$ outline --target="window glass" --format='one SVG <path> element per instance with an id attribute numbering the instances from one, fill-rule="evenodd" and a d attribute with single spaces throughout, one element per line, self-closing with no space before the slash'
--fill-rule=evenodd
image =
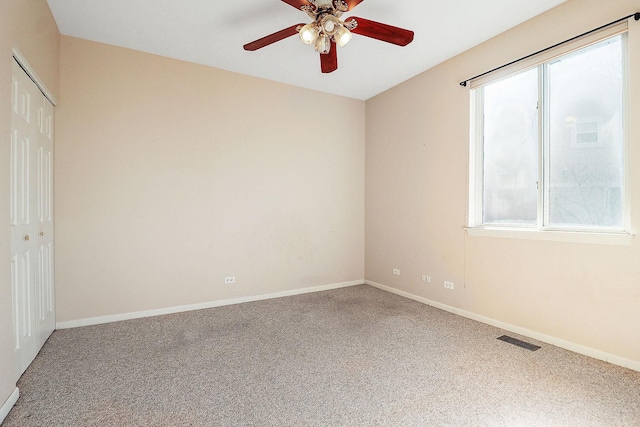
<path id="1" fill-rule="evenodd" d="M 549 129 L 550 133 L 549 150 L 549 225 L 556 227 L 605 228 L 623 228 L 623 170 L 624 165 L 622 44 L 619 36 L 603 43 L 560 59 L 549 64 Z"/>
<path id="2" fill-rule="evenodd" d="M 537 210 L 538 142 L 538 73 L 537 68 L 499 81 L 484 87 L 484 161 L 483 222 L 489 224 L 536 225 Z"/>
<path id="3" fill-rule="evenodd" d="M 625 100 L 624 35 L 618 35 L 523 71 L 478 87 L 476 107 L 477 141 L 473 151 L 475 160 L 470 192 L 472 213 L 470 224 L 543 229 L 623 231 L 625 227 L 625 138 L 624 134 Z"/>

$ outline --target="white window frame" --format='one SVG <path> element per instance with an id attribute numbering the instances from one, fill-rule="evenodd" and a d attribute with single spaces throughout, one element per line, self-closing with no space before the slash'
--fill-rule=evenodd
<path id="1" fill-rule="evenodd" d="M 630 190 L 628 116 L 629 73 L 628 62 L 628 21 L 624 21 L 579 39 L 572 41 L 538 55 L 516 63 L 471 81 L 470 112 L 469 187 L 467 226 L 467 233 L 472 236 L 509 238 L 617 245 L 630 245 L 632 240 L 630 206 L 631 194 Z M 546 90 L 545 64 L 556 58 L 564 56 L 618 35 L 622 35 L 624 79 L 623 85 L 624 119 L 624 167 L 623 183 L 624 187 L 623 202 L 623 228 L 619 230 L 568 229 L 548 227 L 548 218 L 544 219 L 548 201 L 544 184 L 538 186 L 538 210 L 537 227 L 489 225 L 483 224 L 483 170 L 484 166 L 483 151 L 483 130 L 481 113 L 484 104 L 483 91 L 477 89 L 489 83 L 540 66 L 539 81 L 540 100 L 548 103 L 548 95 L 541 93 Z M 539 112 L 538 177 L 548 181 L 548 165 L 544 164 L 549 157 L 543 150 L 548 150 L 548 119 L 542 116 L 548 109 L 540 108 Z"/>

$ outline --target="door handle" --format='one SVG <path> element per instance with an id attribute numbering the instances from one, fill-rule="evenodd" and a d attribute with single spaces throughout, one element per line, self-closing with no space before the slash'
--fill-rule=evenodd
<path id="1" fill-rule="evenodd" d="M 29 241 L 30 237 L 31 236 L 27 235 L 24 237 L 25 241 Z"/>
<path id="2" fill-rule="evenodd" d="M 41 231 L 40 234 L 41 238 L 42 236 L 43 238 L 45 233 Z"/>

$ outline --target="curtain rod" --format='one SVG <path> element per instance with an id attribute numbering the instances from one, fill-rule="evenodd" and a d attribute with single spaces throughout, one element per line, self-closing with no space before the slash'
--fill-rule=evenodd
<path id="1" fill-rule="evenodd" d="M 632 14 L 614 21 L 602 26 L 566 40 L 518 59 L 480 74 L 468 79 L 461 82 L 460 83 L 461 86 L 466 87 L 469 81 L 473 80 L 514 64 L 544 52 L 555 48 L 559 46 L 595 32 L 633 17 L 636 21 L 640 21 L 640 12 L 638 13 Z"/>

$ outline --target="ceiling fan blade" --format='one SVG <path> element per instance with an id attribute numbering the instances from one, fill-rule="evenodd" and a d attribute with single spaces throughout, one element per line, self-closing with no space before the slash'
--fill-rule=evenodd
<path id="1" fill-rule="evenodd" d="M 297 24 L 292 26 L 274 33 L 266 36 L 254 41 L 244 45 L 243 48 L 248 51 L 254 51 L 289 37 L 298 34 L 298 27 L 305 25 L 303 24 Z"/>
<path id="2" fill-rule="evenodd" d="M 347 22 L 356 21 L 358 25 L 350 32 L 357 34 L 394 44 L 402 46 L 405 46 L 412 42 L 414 37 L 414 32 L 409 30 L 404 29 L 358 17 L 352 17 L 347 20 Z"/>
<path id="3" fill-rule="evenodd" d="M 348 7 L 348 10 L 352 10 L 354 8 L 364 0 L 343 0 L 347 3 Z"/>
<path id="4" fill-rule="evenodd" d="M 302 6 L 309 6 L 315 9 L 315 6 L 309 3 L 308 1 L 304 0 L 281 0 L 284 2 L 300 10 Z"/>
<path id="5" fill-rule="evenodd" d="M 336 43 L 332 40 L 331 47 L 329 53 L 325 54 L 320 54 L 321 63 L 321 67 L 322 73 L 330 73 L 338 69 L 337 54 L 337 47 Z"/>

